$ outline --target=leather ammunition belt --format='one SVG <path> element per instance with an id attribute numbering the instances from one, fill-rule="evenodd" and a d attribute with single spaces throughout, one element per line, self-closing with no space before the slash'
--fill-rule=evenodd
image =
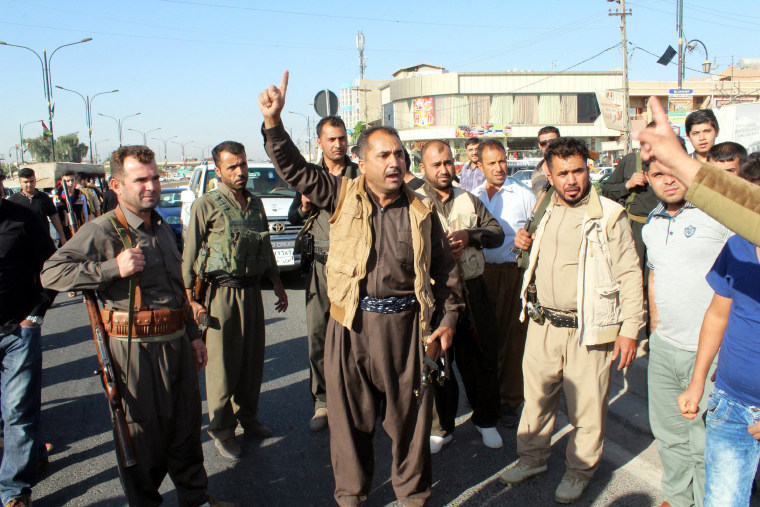
<path id="1" fill-rule="evenodd" d="M 188 306 L 178 309 L 140 310 L 133 313 L 133 340 L 138 341 L 163 341 L 157 338 L 173 339 L 183 334 L 190 310 Z M 111 338 L 127 340 L 128 336 L 128 311 L 114 310 L 105 308 L 101 310 L 101 315 L 106 331 Z"/>
<path id="2" fill-rule="evenodd" d="M 246 288 L 253 287 L 259 284 L 260 277 L 258 276 L 243 277 L 225 276 L 217 276 L 209 279 L 210 284 L 214 286 L 233 288 Z"/>
<path id="3" fill-rule="evenodd" d="M 404 296 L 393 296 L 386 298 L 375 298 L 367 296 L 360 298 L 359 307 L 361 310 L 375 313 L 388 314 L 396 314 L 411 308 L 417 303 L 415 294 Z"/>
<path id="4" fill-rule="evenodd" d="M 541 311 L 554 327 L 563 328 L 578 328 L 578 323 L 577 312 L 573 311 L 558 310 L 545 307 L 540 307 Z"/>
<path id="5" fill-rule="evenodd" d="M 321 253 L 315 252 L 313 255 L 313 260 L 322 264 L 326 264 L 328 255 L 328 253 Z"/>

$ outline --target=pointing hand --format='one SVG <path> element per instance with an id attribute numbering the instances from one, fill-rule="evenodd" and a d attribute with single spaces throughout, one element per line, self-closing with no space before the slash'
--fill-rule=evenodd
<path id="1" fill-rule="evenodd" d="M 259 95 L 259 106 L 264 118 L 265 128 L 270 128 L 276 126 L 281 122 L 280 115 L 284 107 L 289 77 L 289 73 L 286 69 L 283 73 L 281 84 L 279 88 L 271 85 Z"/>

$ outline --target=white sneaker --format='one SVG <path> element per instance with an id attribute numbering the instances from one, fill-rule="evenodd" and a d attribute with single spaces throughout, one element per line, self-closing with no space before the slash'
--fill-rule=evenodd
<path id="1" fill-rule="evenodd" d="M 441 450 L 443 446 L 451 442 L 452 440 L 452 435 L 450 434 L 444 437 L 432 435 L 430 437 L 430 446 L 431 454 L 437 453 Z"/>
<path id="2" fill-rule="evenodd" d="M 482 435 L 482 439 L 485 446 L 494 449 L 498 449 L 502 447 L 503 443 L 502 438 L 498 432 L 495 427 L 483 428 L 476 425 L 475 426 L 478 432 Z"/>

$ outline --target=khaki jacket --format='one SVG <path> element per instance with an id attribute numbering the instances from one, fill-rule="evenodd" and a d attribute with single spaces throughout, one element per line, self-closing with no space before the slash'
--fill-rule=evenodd
<path id="1" fill-rule="evenodd" d="M 331 303 L 330 314 L 339 324 L 351 330 L 358 307 L 360 283 L 367 275 L 367 264 L 373 243 L 370 219 L 372 212 L 372 204 L 365 188 L 365 176 L 356 179 L 342 178 L 339 197 L 330 224 L 330 254 L 326 262 L 327 293 Z M 433 206 L 429 199 L 403 186 L 408 199 L 412 234 L 415 272 L 414 291 L 420 306 L 419 327 L 421 340 L 429 338 L 434 304 L 430 273 L 431 255 L 431 235 Z"/>
<path id="2" fill-rule="evenodd" d="M 618 221 L 625 209 L 616 202 L 598 195 L 592 185 L 590 196 L 582 226 L 582 238 L 578 256 L 577 303 L 578 323 L 580 336 L 579 345 L 591 346 L 613 342 L 620 335 L 635 339 L 643 323 L 643 299 L 642 276 L 630 230 L 630 223 L 625 219 Z M 524 310 L 526 303 L 526 294 L 535 270 L 546 225 L 554 206 L 550 206 L 538 226 L 530 253 L 529 264 L 524 276 L 521 297 Z M 628 234 L 616 235 L 629 241 L 612 244 L 610 231 L 616 226 L 627 228 Z"/>

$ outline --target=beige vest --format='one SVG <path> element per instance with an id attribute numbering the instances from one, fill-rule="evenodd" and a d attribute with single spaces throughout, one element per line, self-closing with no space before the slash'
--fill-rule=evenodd
<path id="1" fill-rule="evenodd" d="M 351 329 L 358 308 L 360 281 L 367 276 L 367 263 L 373 243 L 371 222 L 372 204 L 365 188 L 365 176 L 355 179 L 342 178 L 340 195 L 333 215 L 330 221 L 330 252 L 326 265 L 327 293 L 331 304 L 330 315 L 345 328 Z M 434 303 L 430 272 L 431 254 L 432 204 L 429 199 L 423 197 L 404 186 L 403 190 L 408 197 L 414 259 L 414 291 L 420 306 L 419 324 L 420 338 L 426 340 L 429 336 Z"/>
<path id="2" fill-rule="evenodd" d="M 608 241 L 609 233 L 621 214 L 625 212 L 624 208 L 616 202 L 598 195 L 592 185 L 590 192 L 590 199 L 582 226 L 582 238 L 578 256 L 577 300 L 578 328 L 580 335 L 579 345 L 588 346 L 608 343 L 616 340 L 621 329 L 620 314 L 620 285 L 615 278 Z M 526 303 L 526 294 L 535 270 L 546 225 L 551 215 L 552 206 L 549 206 L 537 229 L 535 238 L 530 252 L 529 265 L 525 272 L 521 295 L 524 310 Z M 526 318 L 523 311 L 521 319 Z"/>
<path id="3" fill-rule="evenodd" d="M 437 212 L 444 230 L 447 234 L 453 231 L 472 229 L 478 227 L 478 219 L 472 199 L 471 195 L 463 189 L 456 187 L 452 187 L 453 193 L 453 204 L 448 218 L 439 212 Z M 465 280 L 473 279 L 483 274 L 485 263 L 484 254 L 481 250 L 471 246 L 467 246 L 458 261 L 459 267 Z"/>

